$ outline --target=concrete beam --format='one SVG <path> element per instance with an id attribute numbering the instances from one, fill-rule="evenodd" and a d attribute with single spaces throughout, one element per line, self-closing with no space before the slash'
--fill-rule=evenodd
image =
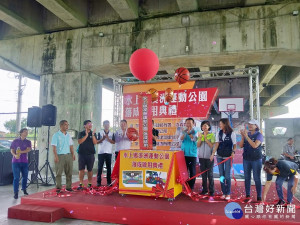
<path id="1" fill-rule="evenodd" d="M 180 11 L 183 12 L 193 11 L 198 10 L 198 5 L 197 0 L 177 0 L 177 3 Z"/>
<path id="2" fill-rule="evenodd" d="M 175 70 L 173 69 L 166 69 L 167 73 L 170 74 L 174 74 L 175 72 Z"/>
<path id="3" fill-rule="evenodd" d="M 38 2 L 62 20 L 67 24 L 74 28 L 86 26 L 87 22 L 87 17 L 81 12 L 68 5 L 62 0 L 35 0 Z"/>
<path id="4" fill-rule="evenodd" d="M 245 65 L 237 65 L 236 64 L 235 69 L 243 69 L 247 66 Z M 243 75 L 243 72 L 235 72 L 234 75 Z"/>
<path id="5" fill-rule="evenodd" d="M 15 28 L 27 34 L 37 34 L 42 32 L 42 29 L 39 27 L 35 25 L 28 23 L 25 18 L 23 18 L 4 6 L 0 4 L 0 20 L 1 20 Z"/>
<path id="6" fill-rule="evenodd" d="M 107 0 L 107 1 L 117 13 L 118 13 L 122 20 L 130 20 L 138 18 L 138 7 L 136 3 L 132 0 Z"/>
<path id="7" fill-rule="evenodd" d="M 269 87 L 264 89 L 259 95 L 260 97 L 264 97 L 267 98 L 271 97 L 270 91 L 271 92 L 270 90 L 271 88 L 269 85 Z"/>
<path id="8" fill-rule="evenodd" d="M 260 107 L 260 109 L 261 119 L 266 119 L 272 117 L 277 116 L 288 113 L 289 111 L 288 107 L 286 106 L 280 106 L 276 107 L 272 106 L 264 106 Z"/>
<path id="9" fill-rule="evenodd" d="M 103 79 L 102 84 L 103 82 L 103 87 L 111 91 L 114 91 L 114 87 L 113 80 L 112 78 L 107 78 L 109 79 Z"/>
<path id="10" fill-rule="evenodd" d="M 262 5 L 266 3 L 266 0 L 245 0 L 245 1 L 244 5 L 247 6 Z"/>
<path id="11" fill-rule="evenodd" d="M 1 56 L 0 57 L 0 65 L 4 65 L 5 67 L 10 69 L 15 72 L 19 72 L 17 73 L 21 74 L 26 77 L 36 80 L 40 80 L 40 77 L 34 74 L 30 73 L 17 65 L 16 65 L 8 60 Z"/>
<path id="12" fill-rule="evenodd" d="M 263 76 L 261 76 L 260 81 L 260 92 L 266 87 L 265 84 L 268 84 L 271 80 L 277 73 L 280 69 L 281 69 L 282 65 L 270 65 L 270 66 L 267 70 Z"/>
<path id="13" fill-rule="evenodd" d="M 199 67 L 200 72 L 203 72 L 210 71 L 210 68 L 208 67 Z"/>
<path id="14" fill-rule="evenodd" d="M 282 87 L 278 86 L 274 86 L 276 87 L 274 93 L 263 105 L 266 106 L 270 105 L 270 104 L 287 91 L 294 86 L 300 82 L 300 74 L 299 70 L 296 74 L 292 75 L 292 78 L 288 81 L 287 81 L 286 85 Z"/>
<path id="15" fill-rule="evenodd" d="M 210 67 L 199 67 L 200 72 L 203 72 L 210 71 Z M 211 77 L 212 76 L 208 73 L 209 74 L 202 74 L 202 77 L 205 78 Z"/>
<path id="16" fill-rule="evenodd" d="M 300 96 L 300 84 L 296 84 L 296 85 L 292 87 L 289 91 L 289 92 L 291 96 L 292 97 L 287 98 L 289 99 L 284 99 L 282 102 L 283 105 L 285 105 L 299 98 Z"/>
<path id="17" fill-rule="evenodd" d="M 268 84 L 268 86 L 272 86 L 283 85 L 283 87 L 286 83 L 286 78 L 287 74 L 286 72 L 282 72 L 280 71 Z"/>

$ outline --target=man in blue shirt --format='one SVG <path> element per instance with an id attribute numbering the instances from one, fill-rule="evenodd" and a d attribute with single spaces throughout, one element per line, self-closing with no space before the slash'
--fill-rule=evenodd
<path id="1" fill-rule="evenodd" d="M 193 118 L 186 118 L 185 123 L 186 129 L 183 130 L 180 139 L 182 142 L 181 148 L 184 152 L 185 159 L 190 178 L 196 175 L 196 169 L 197 149 L 197 134 L 195 130 L 194 129 L 194 125 L 195 123 Z M 194 178 L 188 182 L 189 186 L 193 191 L 194 187 L 196 179 Z"/>
<path id="2" fill-rule="evenodd" d="M 75 156 L 73 146 L 73 142 L 71 136 L 67 132 L 69 124 L 66 120 L 62 120 L 61 122 L 60 120 L 60 130 L 53 135 L 52 139 L 51 144 L 53 148 L 54 157 L 56 174 L 56 184 L 57 192 L 58 194 L 61 190 L 62 186 L 62 181 L 61 177 L 64 170 L 66 177 L 66 190 L 68 191 L 72 191 L 71 184 L 72 186 L 72 179 L 73 161 L 75 160 Z"/>

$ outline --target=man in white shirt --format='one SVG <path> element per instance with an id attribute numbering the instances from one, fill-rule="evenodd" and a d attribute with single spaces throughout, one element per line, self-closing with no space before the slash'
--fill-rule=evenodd
<path id="1" fill-rule="evenodd" d="M 120 150 L 125 150 L 130 149 L 131 145 L 131 142 L 127 136 L 127 122 L 126 120 L 122 120 L 121 119 L 120 124 L 121 129 L 116 132 L 115 135 L 115 141 L 116 145 L 115 152 L 115 159 L 117 159 L 118 154 Z"/>
<path id="2" fill-rule="evenodd" d="M 97 186 L 101 186 L 101 179 L 103 168 L 104 162 L 105 162 L 107 169 L 107 185 L 111 185 L 111 167 L 112 149 L 112 145 L 115 144 L 115 137 L 114 133 L 109 130 L 110 126 L 109 120 L 105 120 L 103 123 L 104 130 L 101 130 L 98 134 L 98 139 L 99 139 L 97 143 L 100 144 L 98 148 L 98 167 L 97 182 Z"/>

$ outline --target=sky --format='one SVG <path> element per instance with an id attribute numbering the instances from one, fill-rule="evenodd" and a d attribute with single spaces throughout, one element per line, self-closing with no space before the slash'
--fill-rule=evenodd
<path id="1" fill-rule="evenodd" d="M 2 113 L 8 113 L 17 111 L 17 99 L 18 79 L 15 78 L 16 74 L 8 71 L 0 70 L 0 126 L 0 131 L 6 131 L 3 125 L 5 121 L 16 118 L 16 114 L 7 115 L 1 114 Z M 24 86 L 23 98 L 22 107 L 22 112 L 27 112 L 28 108 L 39 105 L 39 82 L 28 78 L 24 78 L 22 82 Z M 109 120 L 112 125 L 113 119 L 113 92 L 107 89 L 103 88 L 103 93 L 102 98 L 103 102 L 102 115 L 102 120 Z M 300 112 L 299 108 L 300 102 L 300 97 L 287 105 L 289 108 L 289 112 L 290 113 L 274 117 L 272 118 L 291 118 L 300 117 Z M 27 114 L 22 114 L 23 119 L 27 117 Z"/>
<path id="2" fill-rule="evenodd" d="M 17 111 L 17 100 L 18 80 L 15 73 L 2 70 L 0 70 L 0 113 L 9 113 Z M 39 106 L 39 81 L 33 80 L 28 78 L 24 78 L 22 83 L 24 86 L 22 106 L 22 112 L 27 112 L 29 107 L 35 106 Z M 12 114 L 8 115 L 0 114 L 0 131 L 6 131 L 4 127 L 4 122 L 11 119 L 16 119 L 16 115 Z M 21 118 L 27 118 L 27 114 L 21 114 Z"/>
<path id="3" fill-rule="evenodd" d="M 16 114 L 1 114 L 2 113 L 9 113 L 17 111 L 17 100 L 18 80 L 15 73 L 6 71 L 0 69 L 0 126 L 0 131 L 7 131 L 3 124 L 7 121 L 11 119 L 16 119 Z M 25 85 L 24 88 L 22 106 L 22 112 L 27 112 L 29 107 L 35 106 L 39 106 L 39 90 L 40 86 L 39 81 L 33 80 L 28 78 L 24 78 L 22 83 Z M 104 103 L 102 110 L 102 120 L 109 120 L 112 125 L 113 119 L 113 92 L 103 88 L 103 92 L 102 99 Z M 22 118 L 27 118 L 27 114 L 22 114 Z"/>

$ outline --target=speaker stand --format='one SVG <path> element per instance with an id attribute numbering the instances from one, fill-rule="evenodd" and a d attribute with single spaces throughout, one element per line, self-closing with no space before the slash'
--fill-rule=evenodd
<path id="1" fill-rule="evenodd" d="M 54 174 L 49 162 L 49 140 L 50 130 L 50 126 L 48 126 L 48 132 L 47 149 L 46 147 L 47 152 L 46 159 L 45 163 L 39 171 L 39 174 L 44 168 L 45 170 L 45 179 L 41 185 L 44 186 L 49 186 L 56 185 L 56 182 Z M 48 174 L 49 170 L 50 172 L 51 177 L 48 178 Z M 49 183 L 51 182 L 52 180 L 54 184 Z"/>
<path id="2" fill-rule="evenodd" d="M 33 159 L 29 164 L 28 168 L 30 168 L 31 165 L 33 165 L 33 171 L 31 175 L 31 179 L 28 178 L 29 182 L 27 186 L 27 188 L 32 184 L 36 184 L 38 189 L 39 185 L 38 179 L 39 180 L 43 183 L 43 180 L 39 170 L 38 169 L 38 165 L 36 159 L 36 128 L 35 126 L 34 141 L 34 146 L 32 154 L 33 155 Z"/>

